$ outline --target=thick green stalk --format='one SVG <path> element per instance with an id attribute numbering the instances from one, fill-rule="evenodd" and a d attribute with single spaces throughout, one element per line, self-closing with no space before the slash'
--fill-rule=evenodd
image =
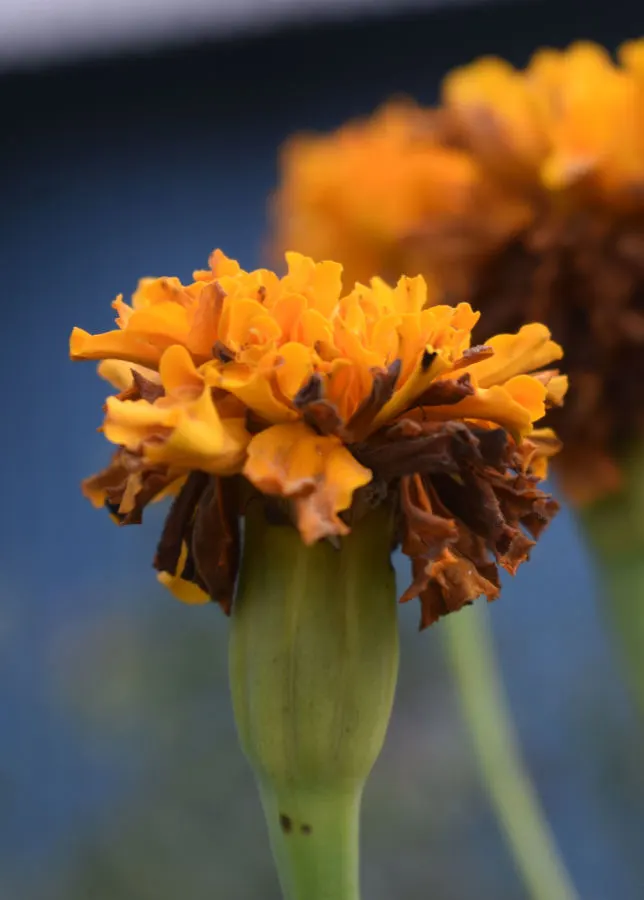
<path id="1" fill-rule="evenodd" d="M 622 490 L 580 511 L 579 518 L 583 533 L 590 546 L 607 594 L 608 612 L 621 647 L 624 665 L 635 699 L 644 715 L 644 447 L 624 461 L 624 486 Z"/>
<path id="2" fill-rule="evenodd" d="M 342 791 L 321 790 L 307 791 L 299 786 L 282 786 L 278 788 L 260 782 L 260 791 L 273 851 L 277 864 L 283 895 L 288 900 L 304 898 L 351 900 L 359 898 L 359 824 L 361 789 L 357 784 Z"/>
<path id="3" fill-rule="evenodd" d="M 261 499 L 253 500 L 246 513 L 243 558 L 231 629 L 230 676 L 233 705 L 241 743 L 257 777 L 283 893 L 286 900 L 359 900 L 358 821 L 362 789 L 382 746 L 393 702 L 398 662 L 398 646 L 395 580 L 390 558 L 391 528 L 389 513 L 385 507 L 367 514 L 335 548 L 325 541 L 306 548 L 293 526 L 268 524 Z"/>
<path id="4" fill-rule="evenodd" d="M 577 894 L 558 854 L 555 843 L 521 754 L 498 668 L 486 606 L 480 601 L 469 608 L 449 617 L 442 623 L 452 668 L 456 680 L 464 714 L 484 781 L 484 785 L 510 847 L 517 867 L 532 900 L 574 900 Z"/>

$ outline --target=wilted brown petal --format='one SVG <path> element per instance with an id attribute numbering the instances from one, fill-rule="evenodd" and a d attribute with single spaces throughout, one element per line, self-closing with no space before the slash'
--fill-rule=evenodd
<path id="1" fill-rule="evenodd" d="M 455 542 L 458 536 L 458 529 L 453 519 L 434 514 L 431 503 L 420 475 L 402 477 L 400 486 L 401 500 L 401 507 L 405 520 L 402 547 L 403 552 L 412 558 L 421 556 L 434 559 L 448 544 Z"/>
<path id="2" fill-rule="evenodd" d="M 111 462 L 104 470 L 83 481 L 82 488 L 85 495 L 100 500 L 101 496 L 106 507 L 121 525 L 137 524 L 141 522 L 144 508 L 176 479 L 176 475 L 168 472 L 167 467 L 159 466 L 146 468 L 140 455 L 121 447 L 113 455 Z"/>
<path id="3" fill-rule="evenodd" d="M 644 427 L 644 395 L 640 387 L 644 380 L 644 218 L 641 214 L 623 217 L 617 211 L 585 209 L 581 214 L 549 207 L 545 203 L 534 208 L 532 225 L 491 253 L 482 254 L 469 265 L 463 291 L 454 300 L 467 300 L 483 314 L 474 334 L 481 340 L 500 332 L 511 332 L 529 321 L 542 321 L 552 330 L 553 338 L 565 348 L 565 371 L 571 378 L 564 410 L 550 409 L 547 420 L 562 438 L 563 448 L 554 463 L 568 497 L 579 505 L 617 489 L 620 479 L 616 462 Z M 580 478 L 579 471 L 590 473 Z"/>
<path id="4" fill-rule="evenodd" d="M 471 561 L 463 557 L 458 557 L 446 548 L 438 559 L 428 564 L 426 572 L 428 582 L 427 586 L 419 595 L 421 606 L 420 630 L 426 628 L 443 616 L 461 609 L 483 595 L 490 601 L 496 599 L 499 593 L 499 587 L 483 577 Z"/>
<path id="5" fill-rule="evenodd" d="M 198 501 L 192 534 L 191 550 L 198 576 L 197 584 L 203 586 L 213 601 L 218 602 L 227 615 L 231 611 L 239 562 L 240 546 L 238 515 L 238 479 L 212 477 Z"/>
<path id="6" fill-rule="evenodd" d="M 350 442 L 362 440 L 368 433 L 369 429 L 377 415 L 393 395 L 401 369 L 401 360 L 397 359 L 386 369 L 376 369 L 372 371 L 373 379 L 372 389 L 368 397 L 363 401 L 347 423 L 345 429 L 346 440 Z"/>
<path id="7" fill-rule="evenodd" d="M 155 569 L 175 575 L 181 553 L 183 542 L 187 541 L 189 548 L 191 541 L 186 539 L 191 535 L 197 506 L 208 483 L 209 474 L 198 471 L 192 471 L 188 477 L 182 489 L 173 502 L 166 519 L 160 540 L 158 544 L 153 564 Z"/>
<path id="8" fill-rule="evenodd" d="M 146 378 L 136 370 L 132 369 L 133 385 L 138 394 L 137 399 L 142 399 L 151 403 L 163 396 L 165 392 L 163 386 Z"/>
<path id="9" fill-rule="evenodd" d="M 414 400 L 414 406 L 419 407 L 452 405 L 457 403 L 466 397 L 475 394 L 469 373 L 465 373 L 457 379 L 446 379 L 433 382 L 426 391 Z"/>
<path id="10" fill-rule="evenodd" d="M 412 560 L 413 581 L 401 598 L 402 603 L 418 595 L 421 602 L 421 627 L 425 627 L 441 616 L 460 608 L 483 594 L 490 600 L 499 594 L 498 564 L 513 574 L 528 557 L 537 537 L 558 509 L 557 503 L 540 490 L 536 478 L 521 471 L 527 465 L 523 455 L 502 429 L 486 430 L 455 422 L 438 424 L 407 418 L 385 432 L 376 448 L 367 448 L 372 455 L 371 462 L 385 470 L 388 477 L 400 476 L 400 502 L 402 518 L 402 549 Z M 415 460 L 415 473 L 406 471 L 411 459 Z"/>

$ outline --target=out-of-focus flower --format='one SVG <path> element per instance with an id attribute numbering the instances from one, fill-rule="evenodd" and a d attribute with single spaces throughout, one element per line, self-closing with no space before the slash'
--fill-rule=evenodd
<path id="1" fill-rule="evenodd" d="M 399 272 L 422 271 L 449 302 L 469 301 L 485 314 L 474 335 L 478 341 L 499 330 L 513 330 L 532 320 L 546 322 L 565 349 L 572 389 L 565 414 L 552 416 L 566 448 L 556 462 L 568 496 L 581 504 L 617 487 L 621 480 L 618 460 L 644 426 L 644 409 L 639 388 L 644 370 L 644 41 L 623 44 L 616 65 L 604 49 L 582 41 L 564 51 L 540 50 L 522 72 L 497 58 L 484 58 L 445 77 L 439 109 L 413 111 L 415 120 L 425 121 L 429 136 L 420 150 L 399 139 L 387 160 L 378 194 L 373 190 L 372 217 L 377 222 L 388 201 L 382 199 L 401 172 L 410 173 L 405 187 L 409 196 L 442 198 L 396 221 L 396 235 L 379 248 L 372 242 L 368 269 L 388 277 L 391 259 Z M 366 123 L 347 126 L 336 134 L 313 141 L 293 141 L 285 156 L 282 185 L 277 202 L 279 232 L 308 252 L 333 235 L 337 257 L 363 278 L 364 245 L 370 236 L 357 219 L 320 203 L 333 170 L 333 193 L 365 221 L 373 189 L 358 172 L 378 170 L 379 160 L 372 132 L 385 133 L 386 118 L 378 113 Z M 435 175 L 415 179 L 407 160 L 417 152 L 425 157 L 424 170 Z M 318 158 L 317 171 L 306 179 L 301 173 Z M 346 133 L 362 151 L 346 152 Z M 445 173 L 459 171 L 455 182 Z"/>
<path id="2" fill-rule="evenodd" d="M 388 502 L 398 515 L 397 539 L 412 560 L 414 581 L 401 598 L 421 597 L 423 626 L 483 594 L 492 600 L 499 592 L 497 563 L 512 573 L 526 557 L 536 538 L 556 510 L 556 503 L 538 489 L 547 458 L 559 448 L 553 432 L 533 428 L 550 404 L 562 401 L 566 378 L 547 366 L 562 355 L 546 327 L 534 323 L 490 339 L 485 346 L 471 347 L 471 331 L 479 317 L 468 304 L 429 305 L 424 279 L 402 277 L 394 289 L 376 277 L 344 294 L 339 263 L 316 263 L 298 253 L 287 253 L 288 273 L 282 279 L 266 269 L 248 272 L 216 250 L 207 271 L 196 272 L 190 286 L 171 278 L 142 280 L 130 306 L 116 299 L 117 330 L 95 336 L 76 328 L 71 335 L 71 358 L 102 360 L 100 372 L 121 390 L 106 401 L 103 432 L 117 448 L 109 468 L 84 482 L 84 492 L 96 506 L 104 505 L 124 524 L 140 522 L 145 505 L 169 493 L 176 493 L 154 561 L 164 583 L 184 602 L 203 602 L 211 598 L 230 608 L 239 559 L 238 521 L 250 494 L 265 497 L 266 514 L 296 525 L 305 544 L 341 539 L 369 508 Z"/>
<path id="3" fill-rule="evenodd" d="M 348 123 L 333 134 L 293 136 L 282 150 L 282 184 L 272 203 L 276 233 L 272 242 L 279 250 L 292 245 L 315 257 L 341 259 L 349 283 L 370 278 L 375 272 L 392 281 L 402 272 L 413 274 L 422 271 L 430 284 L 437 278 L 441 286 L 460 277 L 452 262 L 473 250 L 478 256 L 499 246 L 500 242 L 530 221 L 531 205 L 498 189 L 472 154 L 445 144 L 445 117 L 441 111 L 425 109 L 403 100 L 387 103 L 370 118 Z M 467 286 L 459 283 L 462 292 Z"/>

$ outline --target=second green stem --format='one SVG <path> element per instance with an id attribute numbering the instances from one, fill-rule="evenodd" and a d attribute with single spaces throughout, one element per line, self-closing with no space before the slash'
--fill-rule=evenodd
<path id="1" fill-rule="evenodd" d="M 510 847 L 518 869 L 532 900 L 576 900 L 577 893 L 559 855 L 552 835 L 521 754 L 497 663 L 486 606 L 480 601 L 470 608 L 450 617 L 442 623 L 451 665 L 456 681 L 463 709 L 487 792 Z"/>

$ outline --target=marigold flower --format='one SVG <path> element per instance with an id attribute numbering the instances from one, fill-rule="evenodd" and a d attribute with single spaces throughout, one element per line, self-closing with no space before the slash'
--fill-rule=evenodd
<path id="1" fill-rule="evenodd" d="M 372 117 L 346 124 L 330 135 L 296 135 L 287 141 L 281 155 L 282 182 L 274 200 L 275 244 L 279 251 L 294 244 L 315 258 L 341 259 L 348 283 L 370 278 L 375 272 L 392 281 L 401 273 L 423 272 L 428 282 L 458 279 L 458 271 L 450 264 L 450 256 L 460 257 L 469 247 L 494 249 L 508 234 L 522 228 L 530 219 L 530 204 L 500 191 L 470 153 L 444 144 L 445 121 L 441 111 L 424 109 L 404 99 L 384 104 Z M 441 224 L 434 232 L 432 222 Z"/>
<path id="2" fill-rule="evenodd" d="M 75 328 L 70 340 L 71 359 L 103 360 L 98 371 L 121 391 L 106 401 L 103 433 L 117 448 L 109 468 L 85 481 L 83 491 L 96 506 L 105 505 L 121 524 L 139 523 L 146 505 L 170 493 L 176 493 L 154 561 L 163 582 L 183 601 L 199 604 L 211 598 L 230 610 L 239 556 L 238 524 L 250 492 L 265 496 L 268 514 L 295 523 L 305 544 L 341 539 L 371 506 L 389 502 L 398 511 L 398 540 L 413 564 L 413 582 L 401 599 L 421 598 L 423 627 L 483 594 L 492 600 L 499 594 L 498 564 L 514 574 L 558 506 L 537 487 L 547 460 L 559 447 L 552 431 L 534 428 L 550 404 L 562 400 L 566 379 L 548 366 L 563 355 L 546 327 L 534 323 L 490 339 L 485 346 L 471 346 L 471 332 L 480 316 L 467 304 L 430 306 L 423 277 L 403 277 L 394 288 L 377 278 L 343 293 L 340 265 L 287 252 L 288 273 L 282 278 L 264 268 L 247 273 L 220 251 L 213 252 L 208 270 L 196 272 L 190 286 L 170 278 L 142 280 L 129 306 L 119 297 L 115 302 L 117 330 L 94 336 Z"/>
<path id="3" fill-rule="evenodd" d="M 279 243 L 296 235 L 303 251 L 317 253 L 332 241 L 338 258 L 360 279 L 375 272 L 389 278 L 393 259 L 397 272 L 422 272 L 449 302 L 468 301 L 485 313 L 475 332 L 478 341 L 499 330 L 510 331 L 532 320 L 546 322 L 565 349 L 572 390 L 565 414 L 551 417 L 566 446 L 556 464 L 569 498 L 581 504 L 619 485 L 620 471 L 615 461 L 638 434 L 644 414 L 639 388 L 644 324 L 644 40 L 622 45 L 616 65 L 605 50 L 586 41 L 573 44 L 568 50 L 539 50 L 523 72 L 494 57 L 483 58 L 446 76 L 440 108 L 407 113 L 407 136 L 388 154 L 378 193 L 371 183 L 381 172 L 374 130 L 384 142 L 383 113 L 315 141 L 293 141 L 284 156 L 283 183 L 277 200 Z M 406 196 L 416 197 L 396 218 L 395 235 L 377 245 L 361 223 L 369 217 L 378 222 L 404 172 Z M 425 178 L 417 177 L 409 159 L 423 155 Z M 413 122 L 424 122 L 428 137 L 419 145 Z M 320 203 L 332 186 L 335 206 Z M 353 136 L 352 154 L 346 150 L 347 133 Z M 441 198 L 422 207 L 422 198 Z M 318 159 L 315 174 L 306 174 Z"/>

